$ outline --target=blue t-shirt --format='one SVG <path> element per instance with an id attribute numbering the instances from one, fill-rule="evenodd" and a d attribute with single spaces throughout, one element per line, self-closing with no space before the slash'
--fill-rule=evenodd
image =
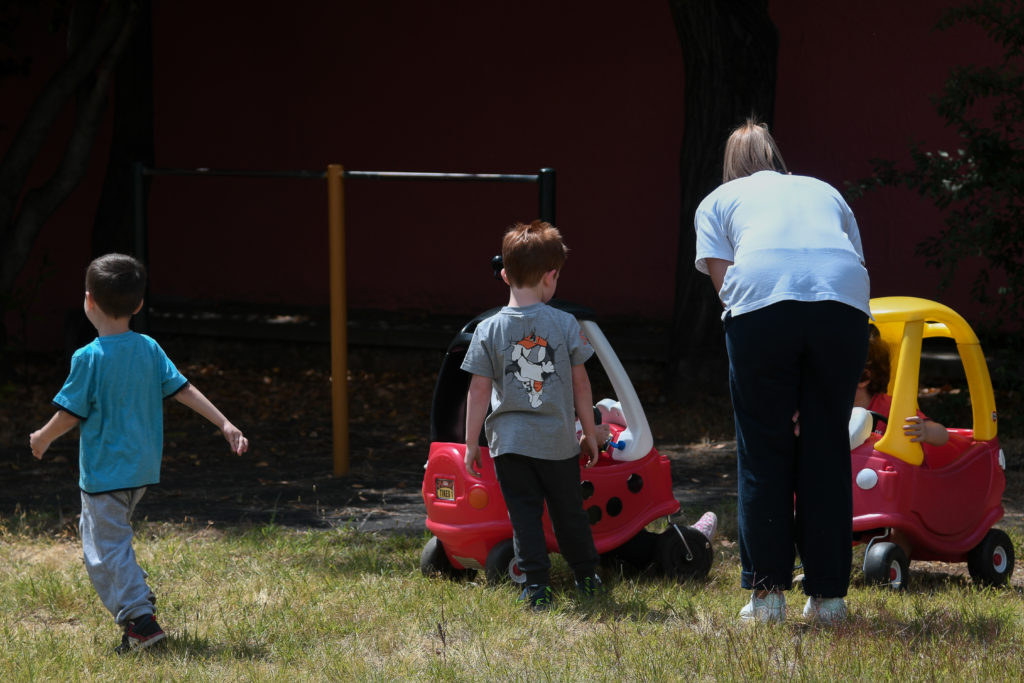
<path id="1" fill-rule="evenodd" d="M 99 493 L 151 485 L 159 482 L 163 442 L 163 400 L 181 390 L 188 383 L 155 341 L 147 336 L 130 331 L 122 334 L 100 337 L 76 351 L 72 358 L 70 375 L 53 402 L 60 408 L 80 419 L 80 488 L 87 493 Z"/>

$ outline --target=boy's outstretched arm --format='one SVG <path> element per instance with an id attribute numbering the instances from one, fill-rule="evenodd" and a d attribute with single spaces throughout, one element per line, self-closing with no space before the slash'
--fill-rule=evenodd
<path id="1" fill-rule="evenodd" d="M 592 391 L 589 377 L 583 364 L 572 366 L 572 384 L 576 414 L 581 424 L 583 435 L 580 445 L 588 460 L 585 466 L 589 468 L 597 464 L 599 456 L 599 444 L 597 438 L 593 410 Z"/>
<path id="2" fill-rule="evenodd" d="M 54 440 L 66 433 L 79 424 L 80 419 L 63 410 L 58 410 L 50 420 L 40 429 L 30 434 L 30 444 L 34 458 L 40 459 Z"/>
<path id="3" fill-rule="evenodd" d="M 491 392 L 491 378 L 479 375 L 473 375 L 470 384 L 467 397 L 466 432 L 466 449 L 464 461 L 467 472 L 474 476 L 479 477 L 482 464 L 479 442 L 479 437 L 487 411 Z"/>
<path id="4" fill-rule="evenodd" d="M 205 418 L 218 427 L 228 442 L 232 452 L 241 455 L 248 450 L 248 440 L 200 391 L 191 384 L 188 384 L 173 397 L 180 403 L 188 407 Z"/>

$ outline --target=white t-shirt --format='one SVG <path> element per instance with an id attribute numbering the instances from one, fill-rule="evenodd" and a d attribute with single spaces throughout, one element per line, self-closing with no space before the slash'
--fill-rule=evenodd
<path id="1" fill-rule="evenodd" d="M 695 217 L 696 241 L 696 268 L 707 275 L 706 258 L 715 258 L 733 262 L 727 270 L 719 294 L 725 306 L 725 314 L 740 315 L 783 301 L 839 301 L 869 314 L 869 280 L 857 224 L 851 210 L 838 191 L 826 183 L 810 177 L 781 174 L 773 171 L 762 171 L 719 186 L 699 204 Z"/>

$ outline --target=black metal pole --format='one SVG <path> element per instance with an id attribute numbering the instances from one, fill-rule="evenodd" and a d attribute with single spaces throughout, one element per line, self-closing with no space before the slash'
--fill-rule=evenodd
<path id="1" fill-rule="evenodd" d="M 555 224 L 556 208 L 556 176 L 555 169 L 551 168 L 542 168 L 539 173 L 538 177 L 539 195 L 539 218 L 553 225 Z"/>
<path id="2" fill-rule="evenodd" d="M 148 269 L 149 265 L 148 254 L 148 234 L 147 215 L 145 203 L 144 173 L 145 169 L 142 162 L 134 162 L 132 169 L 132 185 L 134 224 L 134 254 Z M 136 331 L 146 333 L 150 332 L 149 307 L 149 282 L 147 277 L 146 291 L 142 308 L 133 320 L 133 326 Z"/>

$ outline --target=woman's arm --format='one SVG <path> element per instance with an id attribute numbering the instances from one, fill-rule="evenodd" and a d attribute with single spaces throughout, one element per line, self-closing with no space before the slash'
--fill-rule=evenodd
<path id="1" fill-rule="evenodd" d="M 733 265 L 732 261 L 710 257 L 704 259 L 716 293 L 720 293 L 726 272 L 729 266 Z"/>

